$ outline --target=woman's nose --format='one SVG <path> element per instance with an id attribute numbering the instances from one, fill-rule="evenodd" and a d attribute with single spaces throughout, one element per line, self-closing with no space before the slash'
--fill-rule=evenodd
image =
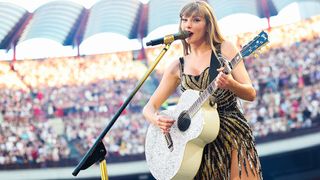
<path id="1" fill-rule="evenodd" d="M 187 20 L 187 25 L 188 27 L 192 27 L 192 21 L 190 19 L 188 22 Z"/>
<path id="2" fill-rule="evenodd" d="M 190 29 L 192 26 L 191 22 L 189 21 L 188 20 L 185 24 L 185 28 Z"/>

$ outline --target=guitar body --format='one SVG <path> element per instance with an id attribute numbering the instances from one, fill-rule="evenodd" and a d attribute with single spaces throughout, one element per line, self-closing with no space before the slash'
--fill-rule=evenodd
<path id="1" fill-rule="evenodd" d="M 153 125 L 149 126 L 146 137 L 145 150 L 147 164 L 152 174 L 155 178 L 160 180 L 175 179 L 192 179 L 196 174 L 201 163 L 203 150 L 205 145 L 213 141 L 217 136 L 219 131 L 220 125 L 219 117 L 216 108 L 210 106 L 208 102 L 207 101 L 191 119 L 190 125 L 187 130 L 183 131 L 180 130 L 177 125 L 177 120 L 173 125 L 170 130 L 170 135 L 172 140 L 173 148 L 169 149 L 165 137 L 160 128 Z M 180 114 L 191 106 L 199 97 L 199 92 L 194 90 L 186 90 L 181 96 L 177 105 L 174 110 L 170 111 L 170 110 L 160 112 L 176 120 L 178 119 Z"/>

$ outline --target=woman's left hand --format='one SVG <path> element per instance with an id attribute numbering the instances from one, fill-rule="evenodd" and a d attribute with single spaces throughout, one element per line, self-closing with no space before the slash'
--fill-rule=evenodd
<path id="1" fill-rule="evenodd" d="M 231 74 L 225 74 L 223 71 L 224 67 L 222 67 L 216 70 L 219 72 L 216 79 L 215 82 L 216 87 L 223 89 L 229 89 L 231 90 L 235 82 L 235 81 Z"/>

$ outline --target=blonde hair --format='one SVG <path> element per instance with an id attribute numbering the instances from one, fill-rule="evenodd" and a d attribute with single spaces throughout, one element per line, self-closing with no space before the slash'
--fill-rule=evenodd
<path id="1" fill-rule="evenodd" d="M 180 14 L 180 20 L 179 31 L 182 32 L 181 25 L 181 20 L 183 16 L 188 17 L 189 17 L 194 14 L 199 16 L 203 16 L 205 18 L 207 31 L 206 32 L 206 43 L 208 43 L 214 51 L 216 50 L 215 45 L 220 44 L 225 40 L 221 33 L 217 23 L 217 19 L 214 14 L 214 12 L 212 8 L 207 2 L 198 0 L 194 1 L 187 4 L 181 9 Z M 188 55 L 190 53 L 191 49 L 189 44 L 184 40 L 182 40 L 183 47 L 184 51 L 184 55 Z"/>

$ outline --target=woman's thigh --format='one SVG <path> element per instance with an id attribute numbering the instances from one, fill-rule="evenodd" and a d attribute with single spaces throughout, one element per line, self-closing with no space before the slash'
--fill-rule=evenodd
<path id="1" fill-rule="evenodd" d="M 246 172 L 245 167 L 243 162 L 240 162 L 241 166 L 241 178 L 239 175 L 238 157 L 238 155 L 237 150 L 233 150 L 231 156 L 231 180 L 259 180 L 258 170 L 255 168 L 253 173 L 252 171 L 249 164 L 248 160 L 245 156 L 246 166 L 248 174 Z M 245 154 L 244 149 L 242 154 Z M 253 154 L 252 151 L 251 154 Z M 254 169 L 254 166 L 253 167 Z"/>

